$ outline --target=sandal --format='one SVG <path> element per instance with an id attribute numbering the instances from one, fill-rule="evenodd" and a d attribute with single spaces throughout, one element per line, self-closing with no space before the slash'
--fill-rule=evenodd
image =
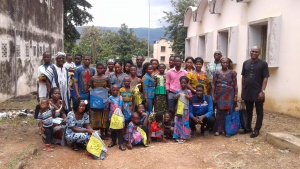
<path id="1" fill-rule="evenodd" d="M 110 148 L 116 145 L 116 143 L 112 142 L 107 146 Z"/>
<path id="2" fill-rule="evenodd" d="M 73 142 L 72 145 L 72 150 L 74 151 L 78 151 L 77 143 L 75 142 Z"/>
<path id="3" fill-rule="evenodd" d="M 122 143 L 119 147 L 120 150 L 125 151 L 126 149 L 124 145 Z"/>

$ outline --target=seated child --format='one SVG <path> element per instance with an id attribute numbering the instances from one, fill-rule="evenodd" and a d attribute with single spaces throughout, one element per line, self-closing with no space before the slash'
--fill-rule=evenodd
<path id="1" fill-rule="evenodd" d="M 167 141 L 164 139 L 164 126 L 163 124 L 164 120 L 164 116 L 162 112 L 158 112 L 156 113 L 154 112 L 150 114 L 148 122 L 148 126 L 149 130 L 148 129 L 148 134 L 151 138 L 155 138 L 156 140 L 165 141 L 163 142 Z M 150 143 L 150 139 L 148 142 Z"/>
<path id="2" fill-rule="evenodd" d="M 128 149 L 132 149 L 133 147 L 133 145 L 137 145 L 143 143 L 143 140 L 148 138 L 144 138 L 146 133 L 144 131 L 143 135 L 141 132 L 141 128 L 138 126 L 140 118 L 139 114 L 137 112 L 133 112 L 131 116 L 131 121 L 128 125 L 127 130 L 126 128 L 125 140 L 127 143 L 127 147 Z"/>
<path id="3" fill-rule="evenodd" d="M 38 115 L 39 123 L 41 133 L 44 133 L 45 137 L 46 137 L 45 142 L 45 148 L 42 150 L 49 152 L 55 151 L 53 150 L 53 146 L 51 145 L 53 132 L 52 112 L 52 111 L 49 107 L 49 100 L 45 98 L 41 100 L 40 106 L 40 110 Z"/>
<path id="4" fill-rule="evenodd" d="M 172 139 L 173 137 L 174 126 L 174 122 L 172 116 L 173 115 L 169 112 L 166 112 L 164 116 L 164 134 L 166 139 Z"/>
<path id="5" fill-rule="evenodd" d="M 137 107 L 137 112 L 139 115 L 139 125 L 138 123 L 139 127 L 141 127 L 147 134 L 148 128 L 148 115 L 145 111 L 145 108 L 143 104 L 139 104 Z"/>

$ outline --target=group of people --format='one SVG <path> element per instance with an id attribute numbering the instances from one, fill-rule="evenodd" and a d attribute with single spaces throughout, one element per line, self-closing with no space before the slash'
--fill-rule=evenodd
<path id="1" fill-rule="evenodd" d="M 40 119 L 39 127 L 45 136 L 45 151 L 53 151 L 53 139 L 57 131 L 64 132 L 59 134 L 72 144 L 72 149 L 76 151 L 81 144 L 86 144 L 91 136 L 96 130 L 100 130 L 102 139 L 108 139 L 110 130 L 111 143 L 107 147 L 112 147 L 118 144 L 120 150 L 132 149 L 136 145 L 143 144 L 148 146 L 153 140 L 164 141 L 171 139 L 183 144 L 188 138 L 196 136 L 196 125 L 199 124 L 201 133 L 206 137 L 213 131 L 215 136 L 226 135 L 225 126 L 225 116 L 235 109 L 238 96 L 237 74 L 233 69 L 233 64 L 230 59 L 222 56 L 222 52 L 218 50 L 214 52 L 214 60 L 206 65 L 206 71 L 203 71 L 204 60 L 200 57 L 186 57 L 185 62 L 185 68 L 182 67 L 182 59 L 177 56 L 170 56 L 168 66 L 159 62 L 156 58 L 145 64 L 142 56 L 136 56 L 136 66 L 131 60 L 124 63 L 110 59 L 105 63 L 97 63 L 95 68 L 90 67 L 91 61 L 91 55 L 74 55 L 75 63 L 72 63 L 72 55 L 59 52 L 55 55 L 56 64 L 51 64 L 51 53 L 47 52 L 43 54 L 44 64 L 38 68 L 38 99 L 40 103 L 39 119 Z M 251 133 L 250 138 L 258 137 L 263 119 L 263 109 L 264 95 L 269 75 L 267 63 L 259 58 L 260 48 L 253 46 L 250 52 L 251 58 L 243 63 L 242 74 L 242 85 L 241 98 L 245 101 L 248 120 L 244 129 L 243 134 Z M 114 115 L 120 110 L 124 120 L 124 127 L 116 130 L 111 127 Z M 56 130 L 53 118 L 60 117 L 66 127 L 65 132 L 60 128 Z M 254 131 L 251 126 L 254 103 L 256 107 L 257 119 Z"/>

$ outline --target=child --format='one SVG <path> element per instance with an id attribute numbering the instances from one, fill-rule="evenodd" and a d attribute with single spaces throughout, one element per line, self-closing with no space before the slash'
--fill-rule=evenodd
<path id="1" fill-rule="evenodd" d="M 123 69 L 124 74 L 125 72 L 129 77 L 130 75 L 130 69 L 133 64 L 134 63 L 130 60 L 126 61 L 125 61 Z"/>
<path id="2" fill-rule="evenodd" d="M 141 83 L 141 79 L 137 77 L 136 73 L 137 69 L 138 68 L 134 65 L 132 65 L 130 69 L 130 77 L 131 79 L 130 88 L 134 88 L 139 84 Z"/>
<path id="3" fill-rule="evenodd" d="M 63 66 L 65 68 L 69 71 L 68 72 L 70 79 L 69 84 L 70 90 L 74 90 L 70 87 L 72 86 L 74 82 L 74 77 L 73 79 L 74 75 L 74 71 L 76 67 L 75 63 L 73 62 L 72 61 L 72 55 L 67 53 L 66 56 L 66 61 Z"/>
<path id="4" fill-rule="evenodd" d="M 159 74 L 155 75 L 156 86 L 155 91 L 154 108 L 155 112 L 166 112 L 168 108 L 167 102 L 167 98 L 165 84 L 166 79 L 165 72 L 166 66 L 163 64 L 159 64 L 158 68 L 159 72 Z"/>
<path id="5" fill-rule="evenodd" d="M 132 149 L 133 145 L 137 145 L 141 143 L 145 139 L 138 129 L 139 125 L 140 117 L 138 113 L 137 112 L 133 112 L 131 117 L 131 121 L 128 126 L 126 130 L 125 139 L 127 142 L 127 147 L 128 149 Z"/>
<path id="6" fill-rule="evenodd" d="M 173 137 L 174 126 L 174 122 L 172 116 L 173 115 L 169 112 L 166 112 L 164 116 L 164 134 L 166 139 L 172 139 Z"/>
<path id="7" fill-rule="evenodd" d="M 148 133 L 149 137 L 150 135 L 152 139 L 153 138 L 159 139 L 165 142 L 166 140 L 164 138 L 164 125 L 163 127 L 164 117 L 163 112 L 152 112 L 149 117 L 148 124 L 148 128 L 149 128 Z M 150 141 L 149 139 L 149 143 L 150 145 Z"/>
<path id="8" fill-rule="evenodd" d="M 135 92 L 133 88 L 130 88 L 130 86 L 131 80 L 129 76 L 126 76 L 123 81 L 124 87 L 123 87 L 119 90 L 119 94 L 122 96 L 123 100 L 123 113 L 125 117 L 125 126 L 127 126 L 130 121 L 132 112 L 135 111 L 135 103 L 134 92 Z"/>
<path id="9" fill-rule="evenodd" d="M 177 90 L 175 94 L 176 94 L 176 99 L 178 99 L 176 115 L 175 120 L 174 130 L 173 137 L 179 143 L 183 143 L 187 140 L 186 139 L 190 137 L 189 117 L 189 109 L 188 111 L 189 105 L 189 100 L 190 100 L 192 96 L 191 91 L 187 89 L 188 79 L 186 76 L 182 76 L 179 80 L 180 80 L 181 89 Z"/>
<path id="10" fill-rule="evenodd" d="M 40 107 L 40 111 L 38 115 L 38 119 L 40 119 L 40 124 L 39 124 L 41 132 L 42 134 L 43 132 L 46 137 L 45 142 L 45 149 L 42 150 L 49 152 L 55 151 L 53 150 L 53 146 L 51 145 L 53 130 L 52 114 L 52 110 L 49 107 L 49 100 L 45 98 L 41 100 Z"/>
<path id="11" fill-rule="evenodd" d="M 107 75 L 105 75 L 105 70 L 106 72 L 105 66 L 101 63 L 97 63 L 96 67 L 97 75 L 93 76 L 90 80 L 89 82 L 89 86 L 90 90 L 93 89 L 93 90 L 101 92 L 103 94 L 100 96 L 95 96 L 98 98 L 108 98 L 108 94 L 109 80 Z M 107 126 L 108 116 L 108 109 L 102 108 L 91 108 L 90 117 L 91 125 L 94 130 L 99 129 L 100 129 L 102 139 L 107 140 L 108 138 Z"/>
<path id="12" fill-rule="evenodd" d="M 145 110 L 145 108 L 143 104 L 139 104 L 137 107 L 137 113 L 138 113 L 140 118 L 139 122 L 139 126 L 145 131 L 147 131 L 148 127 L 148 115 L 149 115 Z"/>
<path id="13" fill-rule="evenodd" d="M 122 96 L 118 95 L 119 91 L 119 88 L 117 84 L 111 86 L 111 94 L 112 94 L 108 99 L 107 103 L 106 104 L 110 111 L 109 112 L 109 121 L 110 121 L 112 116 L 114 112 L 117 108 L 122 109 L 122 104 L 123 100 Z M 109 148 L 114 146 L 116 145 L 117 137 L 118 139 L 119 149 L 123 151 L 127 150 L 123 144 L 122 130 L 124 129 L 111 129 L 111 135 L 112 141 L 108 146 Z"/>
<path id="14" fill-rule="evenodd" d="M 149 63 L 145 63 L 143 67 L 143 74 L 145 74 L 142 79 L 143 94 L 144 94 L 145 101 L 145 105 L 146 109 L 148 112 L 152 112 L 153 108 L 153 103 L 155 87 L 155 81 L 153 76 L 152 75 L 152 70 L 153 72 L 152 65 Z"/>

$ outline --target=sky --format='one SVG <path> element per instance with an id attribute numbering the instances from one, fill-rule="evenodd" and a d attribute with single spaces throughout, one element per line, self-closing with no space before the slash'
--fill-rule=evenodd
<path id="1" fill-rule="evenodd" d="M 111 27 L 120 27 L 121 24 L 124 23 L 130 28 L 135 28 L 144 27 L 148 28 L 149 24 L 149 0 L 86 0 L 92 4 L 93 8 L 88 10 L 94 17 L 93 22 L 86 24 L 90 26 L 92 25 L 96 26 Z M 158 21 L 165 15 L 162 11 L 171 11 L 172 9 L 171 5 L 170 0 L 150 0 L 150 27 L 153 28 L 163 27 L 167 23 Z"/>

